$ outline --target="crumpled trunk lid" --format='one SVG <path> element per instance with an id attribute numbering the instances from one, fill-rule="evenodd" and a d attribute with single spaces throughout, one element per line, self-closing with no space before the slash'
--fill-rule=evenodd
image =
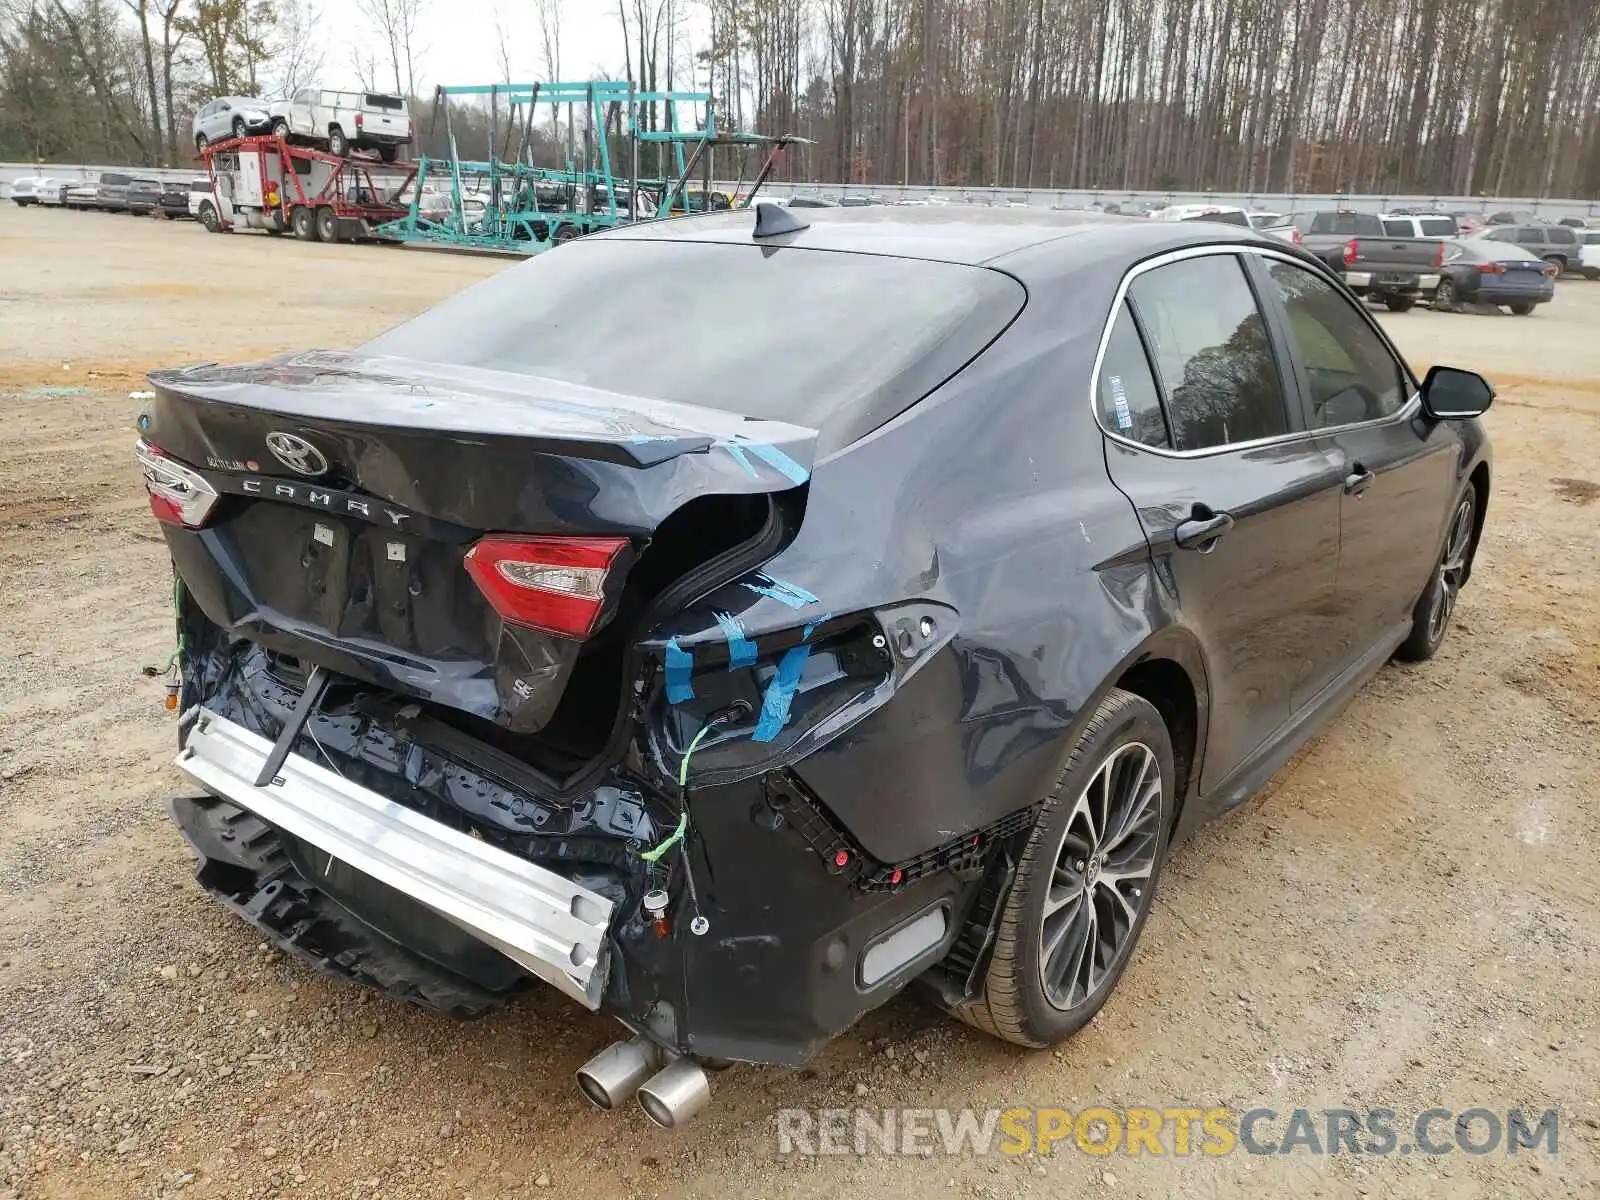
<path id="1" fill-rule="evenodd" d="M 627 596 L 628 579 L 664 522 L 696 497 L 759 497 L 796 488 L 809 477 L 816 434 L 812 430 L 692 405 L 619 395 L 537 377 L 354 354 L 312 352 L 243 367 L 204 366 L 152 373 L 156 396 L 140 423 L 146 442 L 201 474 L 222 498 L 201 530 L 164 525 L 179 574 L 211 622 L 285 655 L 473 714 L 520 733 L 534 733 L 548 722 L 582 653 L 630 631 L 598 628 L 586 643 L 508 622 L 498 615 L 463 567 L 464 553 L 486 533 L 627 538 L 604 621 L 639 618 L 642 597 Z M 740 540 L 732 528 L 725 547 L 714 530 L 700 530 L 691 554 L 702 561 Z M 635 572 L 659 590 L 660 570 Z"/>

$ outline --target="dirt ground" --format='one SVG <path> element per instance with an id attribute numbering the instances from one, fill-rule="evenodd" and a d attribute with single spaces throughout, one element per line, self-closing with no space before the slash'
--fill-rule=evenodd
<path id="1" fill-rule="evenodd" d="M 202 894 L 164 804 L 181 786 L 161 684 L 140 674 L 172 651 L 168 567 L 130 456 L 142 372 L 158 365 L 352 344 L 507 264 L 405 250 L 210 236 L 191 223 L 39 210 L 0 209 L 0 1196 L 517 1197 L 538 1195 L 751 1197 L 1350 1196 L 1591 1196 L 1600 1191 L 1600 806 L 1600 284 L 1563 280 L 1557 300 L 1530 319 L 1415 312 L 1382 318 L 1417 364 L 1445 361 L 1484 370 L 1502 389 L 1488 422 L 1498 455 L 1490 517 L 1476 574 L 1442 654 L 1422 668 L 1388 667 L 1266 791 L 1176 852 L 1139 952 L 1113 999 L 1083 1035 L 1054 1053 L 1018 1053 L 905 998 L 869 1017 L 801 1072 L 740 1068 L 717 1077 L 713 1110 L 677 1135 L 653 1128 L 637 1110 L 595 1114 L 572 1086 L 573 1070 L 618 1031 L 547 990 L 477 1024 L 454 1024 L 321 979 L 261 945 L 245 925 Z M 1094 1157 L 778 1157 L 777 1108 L 1013 1106 L 1388 1107 L 1560 1110 L 1558 1155 Z"/>

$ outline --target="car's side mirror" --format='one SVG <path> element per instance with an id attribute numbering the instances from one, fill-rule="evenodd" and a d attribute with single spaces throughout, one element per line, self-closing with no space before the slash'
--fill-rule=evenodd
<path id="1" fill-rule="evenodd" d="M 1423 382 L 1420 393 L 1424 412 L 1432 420 L 1463 419 L 1479 416 L 1489 408 L 1495 397 L 1494 389 L 1484 377 L 1475 372 L 1447 366 L 1432 366 Z"/>

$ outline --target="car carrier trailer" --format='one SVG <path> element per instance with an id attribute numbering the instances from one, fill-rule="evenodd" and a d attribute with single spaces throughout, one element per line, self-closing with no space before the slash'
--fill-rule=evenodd
<path id="1" fill-rule="evenodd" d="M 379 226 L 405 215 L 408 208 L 389 199 L 408 186 L 416 171 L 391 179 L 376 180 L 367 163 L 290 143 L 280 135 L 267 135 L 227 140 L 209 145 L 200 154 L 212 183 L 213 197 L 201 204 L 197 216 L 210 232 L 229 232 L 241 227 L 279 234 L 291 231 L 301 239 L 328 242 L 371 239 L 390 240 L 375 232 Z"/>

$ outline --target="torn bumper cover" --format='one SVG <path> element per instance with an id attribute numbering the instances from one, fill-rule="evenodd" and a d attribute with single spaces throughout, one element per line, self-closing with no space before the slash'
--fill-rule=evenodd
<path id="1" fill-rule="evenodd" d="M 595 891 L 412 811 L 292 753 L 269 784 L 260 788 L 253 783 L 272 750 L 272 742 L 218 715 L 202 709 L 175 763 L 206 790 L 244 808 L 264 821 L 329 856 L 326 871 L 338 860 L 412 899 L 502 953 L 530 973 L 592 1009 L 599 1009 L 608 967 L 607 933 L 613 914 L 613 902 Z"/>

